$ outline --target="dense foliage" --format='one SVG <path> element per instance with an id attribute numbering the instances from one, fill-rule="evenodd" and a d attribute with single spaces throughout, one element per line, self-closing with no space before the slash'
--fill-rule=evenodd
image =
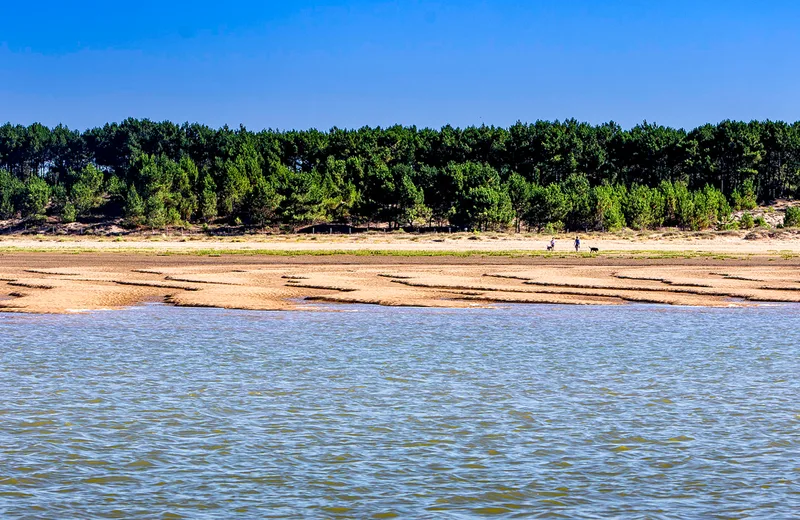
<path id="1" fill-rule="evenodd" d="M 132 119 L 80 132 L 63 127 L 5 125 L 0 128 L 0 217 L 40 218 L 49 213 L 69 222 L 88 216 L 123 217 L 130 223 L 155 227 L 220 220 L 261 226 L 280 224 L 288 226 L 326 222 L 387 223 L 391 226 L 455 225 L 474 229 L 515 228 L 587 230 L 672 226 L 693 229 L 727 225 L 732 209 L 752 210 L 758 201 L 800 196 L 800 123 L 727 121 L 687 131 L 644 123 L 627 131 L 612 123 L 595 126 L 575 121 L 518 123 L 508 129 L 482 126 L 460 129 L 447 126 L 439 130 L 404 127 L 262 132 Z"/>

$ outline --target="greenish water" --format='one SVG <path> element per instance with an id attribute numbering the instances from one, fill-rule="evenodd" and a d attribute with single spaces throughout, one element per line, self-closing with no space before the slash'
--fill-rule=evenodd
<path id="1" fill-rule="evenodd" d="M 68 316 L 0 316 L 0 518 L 98 518 L 437 517 L 464 518 L 484 515 L 581 518 L 696 518 L 793 517 L 800 507 L 800 306 L 781 306 L 739 309 L 695 309 L 635 305 L 619 307 L 512 306 L 494 310 L 391 309 L 365 306 L 333 307 L 344 312 L 268 313 L 146 306 L 125 311 Z"/>

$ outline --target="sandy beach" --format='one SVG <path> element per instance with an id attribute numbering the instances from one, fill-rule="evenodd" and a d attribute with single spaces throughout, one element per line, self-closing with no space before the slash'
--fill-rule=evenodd
<path id="1" fill-rule="evenodd" d="M 211 252 L 358 252 L 371 251 L 449 253 L 497 253 L 506 254 L 517 252 L 544 254 L 551 235 L 495 233 L 455 233 L 451 234 L 371 233 L 349 235 L 305 234 L 250 235 L 226 237 L 215 237 L 198 234 L 163 234 L 158 231 L 121 236 L 37 235 L 0 236 L 0 252 L 21 250 L 50 251 L 105 251 L 189 253 L 206 251 Z M 786 253 L 800 254 L 800 229 L 712 232 L 685 232 L 673 231 L 651 232 L 632 232 L 613 234 L 581 233 L 582 251 L 588 252 L 590 247 L 599 247 L 602 254 L 626 253 L 671 252 L 684 254 L 713 253 L 736 255 L 764 255 Z M 572 244 L 575 235 L 564 234 L 556 237 L 556 254 L 575 253 Z"/>
<path id="2" fill-rule="evenodd" d="M 593 304 L 618 305 L 632 302 L 698 306 L 739 306 L 773 302 L 800 302 L 800 240 L 747 240 L 738 236 L 684 237 L 675 240 L 584 237 L 583 248 L 598 247 L 599 253 L 574 252 L 565 238 L 558 241 L 555 253 L 543 252 L 544 237 L 522 238 L 510 234 L 493 237 L 410 237 L 377 236 L 355 237 L 281 237 L 215 240 L 159 236 L 118 241 L 93 239 L 5 238 L 0 244 L 0 310 L 8 312 L 63 313 L 122 308 L 147 302 L 163 302 L 175 305 L 261 310 L 319 310 L 321 303 L 359 303 L 395 306 L 462 307 L 490 306 L 499 303 Z"/>

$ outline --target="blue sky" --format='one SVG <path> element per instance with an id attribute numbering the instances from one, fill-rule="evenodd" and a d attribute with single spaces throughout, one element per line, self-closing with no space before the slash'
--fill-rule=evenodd
<path id="1" fill-rule="evenodd" d="M 800 120 L 800 3 L 787 1 L 602 1 L 598 0 L 390 1 L 204 1 L 70 2 L 45 0 L 31 4 L 16 2 L 4 5 L 0 21 L 0 122 L 63 124 L 81 129 L 131 117 L 260 128 L 354 127 L 399 124 L 426 126 L 489 124 L 507 126 L 515 122 L 574 118 L 595 123 L 613 120 L 628 128 L 644 120 L 682 128 L 730 118 Z"/>

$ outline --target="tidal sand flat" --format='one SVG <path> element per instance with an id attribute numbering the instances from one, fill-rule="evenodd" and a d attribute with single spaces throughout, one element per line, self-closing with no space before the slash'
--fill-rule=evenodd
<path id="1" fill-rule="evenodd" d="M 800 508 L 797 459 L 800 382 L 800 309 L 796 304 L 727 309 L 632 304 L 612 308 L 597 306 L 500 305 L 498 309 L 436 309 L 338 305 L 340 312 L 272 313 L 146 305 L 120 311 L 71 315 L 0 314 L 0 518 L 427 518 L 431 517 L 684 518 L 792 518 Z"/>
<path id="2" fill-rule="evenodd" d="M 513 250 L 474 251 L 469 248 L 392 250 L 379 243 L 363 249 L 343 250 L 339 240 L 318 244 L 328 249 L 305 250 L 197 248 L 195 243 L 163 242 L 149 248 L 115 250 L 109 242 L 46 242 L 38 249 L 18 244 L 0 254 L 0 312 L 62 313 L 121 308 L 146 302 L 161 302 L 181 306 L 258 310 L 311 310 L 314 302 L 457 308 L 493 305 L 499 303 L 610 305 L 646 303 L 715 307 L 757 304 L 761 302 L 800 302 L 800 254 L 775 250 L 775 243 L 737 255 L 688 249 L 676 253 L 671 246 L 659 249 L 659 242 L 646 243 L 643 250 L 613 250 L 605 243 L 599 254 Z M 729 247 L 728 240 L 721 241 L 720 249 Z"/>

